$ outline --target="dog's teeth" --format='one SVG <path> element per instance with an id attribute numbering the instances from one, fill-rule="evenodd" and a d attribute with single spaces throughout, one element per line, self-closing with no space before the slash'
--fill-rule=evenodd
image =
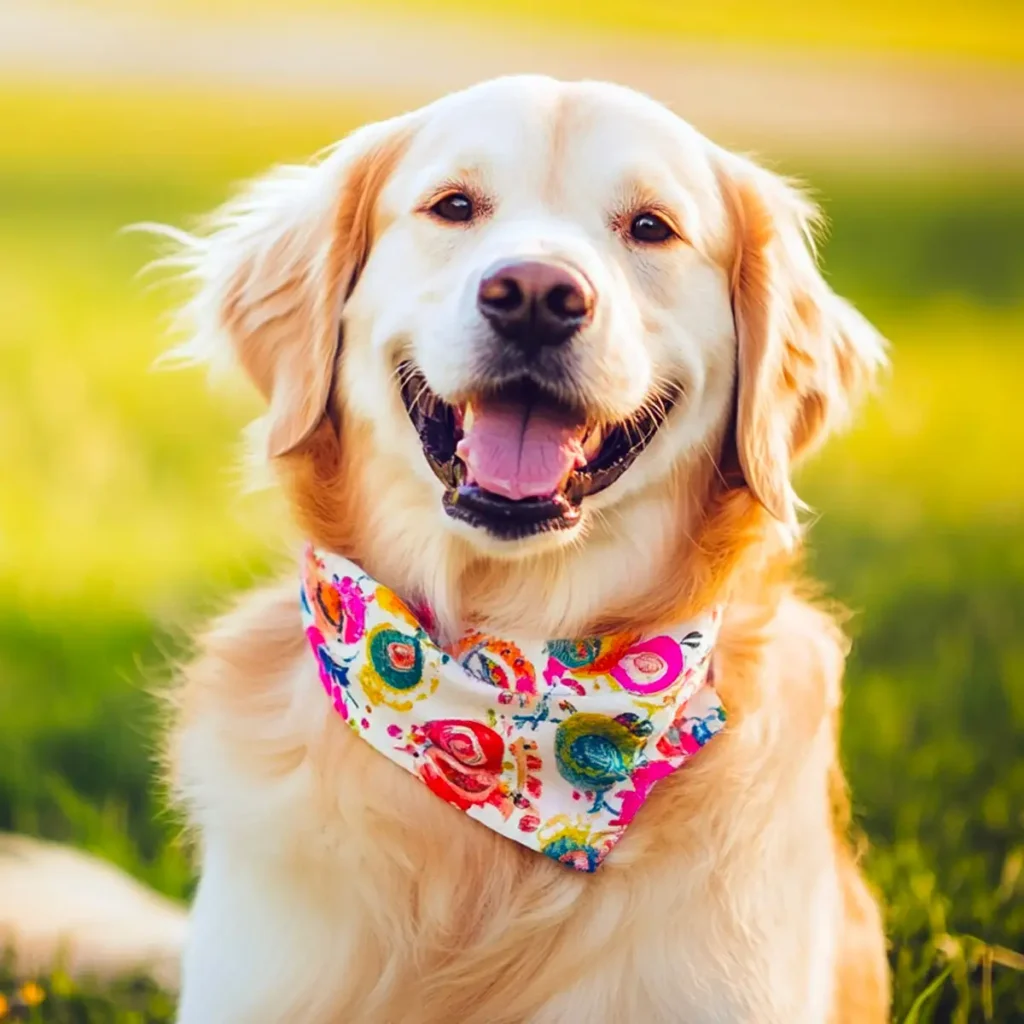
<path id="1" fill-rule="evenodd" d="M 590 461 L 596 457 L 600 450 L 603 442 L 603 429 L 598 426 L 591 430 L 584 442 L 583 448 L 583 452 L 585 456 L 585 461 Z"/>
<path id="2" fill-rule="evenodd" d="M 471 428 L 474 417 L 474 411 L 471 404 L 467 403 L 464 408 L 462 414 L 462 428 L 464 432 L 468 432 Z"/>

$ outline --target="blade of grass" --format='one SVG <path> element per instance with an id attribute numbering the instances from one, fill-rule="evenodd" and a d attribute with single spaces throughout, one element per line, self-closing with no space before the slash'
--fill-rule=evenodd
<path id="1" fill-rule="evenodd" d="M 930 1001 L 941 989 L 952 972 L 952 965 L 949 965 L 917 996 L 903 1020 L 902 1024 L 920 1024 L 922 1011 Z"/>

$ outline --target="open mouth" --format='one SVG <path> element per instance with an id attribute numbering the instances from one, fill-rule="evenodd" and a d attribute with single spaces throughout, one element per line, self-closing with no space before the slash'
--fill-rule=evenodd
<path id="1" fill-rule="evenodd" d="M 404 404 L 418 434 L 427 462 L 445 487 L 444 508 L 450 516 L 508 541 L 547 531 L 569 529 L 579 522 L 583 499 L 605 489 L 619 479 L 651 441 L 672 407 L 673 397 L 650 402 L 628 420 L 612 423 L 589 420 L 582 411 L 565 405 L 531 380 L 520 380 L 483 393 L 460 405 L 449 404 L 432 392 L 419 369 L 407 361 L 399 368 Z"/>

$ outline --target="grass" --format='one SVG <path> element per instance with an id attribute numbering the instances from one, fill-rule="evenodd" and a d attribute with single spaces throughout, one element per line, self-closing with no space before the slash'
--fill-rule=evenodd
<path id="1" fill-rule="evenodd" d="M 185 897 L 192 883 L 188 862 L 154 784 L 150 760 L 156 714 L 146 690 L 165 676 L 185 630 L 276 561 L 279 511 L 272 496 L 239 496 L 234 466 L 238 432 L 256 406 L 245 388 L 209 397 L 199 373 L 152 374 L 169 297 L 132 280 L 148 252 L 142 240 L 116 232 L 138 218 L 182 221 L 223 199 L 231 180 L 316 149 L 355 123 L 356 111 L 325 104 L 301 109 L 240 98 L 27 92 L 0 91 L 0 257 L 0 638 L 0 826 L 70 841 L 104 855 L 168 894 Z M 870 314 L 894 341 L 892 379 L 853 430 L 803 474 L 799 486 L 821 515 L 812 533 L 812 568 L 855 613 L 843 741 L 859 822 L 869 836 L 868 871 L 885 898 L 896 988 L 896 1020 L 1008 1021 L 1024 1014 L 1024 835 L 1024 629 L 1024 532 L 1022 528 L 1024 421 L 1013 415 L 1023 371 L 1024 174 L 944 177 L 935 169 L 867 179 L 803 167 L 835 221 L 826 256 L 834 284 Z M 165 1021 L 171 1013 L 167 997 L 136 981 L 108 991 L 76 987 L 59 973 L 42 981 L 42 1003 L 18 1005 L 20 980 L 0 970 L 0 991 L 12 1010 L 37 1021 Z"/>
<path id="2" fill-rule="evenodd" d="M 0 1020 L 20 1020 L 35 1024 L 91 1024 L 96 1021 L 105 1024 L 170 1024 L 174 1019 L 174 1000 L 145 978 L 128 978 L 113 985 L 102 988 L 92 984 L 75 982 L 61 970 L 55 970 L 43 985 L 36 981 L 18 979 L 8 969 L 0 968 Z"/>

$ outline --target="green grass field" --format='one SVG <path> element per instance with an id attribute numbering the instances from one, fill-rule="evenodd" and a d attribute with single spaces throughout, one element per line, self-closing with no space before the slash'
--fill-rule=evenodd
<path id="1" fill-rule="evenodd" d="M 168 894 L 187 896 L 191 882 L 187 858 L 156 788 L 150 759 L 157 708 L 146 691 L 163 680 L 187 630 L 277 561 L 280 510 L 271 494 L 242 496 L 237 462 L 239 430 L 256 408 L 244 387 L 209 395 L 200 372 L 152 373 L 172 295 L 133 278 L 151 252 L 142 238 L 117 234 L 120 225 L 145 218 L 185 223 L 225 197 L 230 182 L 282 159 L 304 157 L 374 110 L 178 95 L 20 92 L 8 87 L 0 94 L 0 505 L 0 826 L 71 841 L 107 856 Z M 886 898 L 898 1020 L 1009 1021 L 1024 1014 L 1024 654 L 1023 418 L 1016 414 L 1024 371 L 1024 173 L 945 177 L 935 168 L 883 178 L 803 167 L 835 225 L 825 255 L 833 283 L 872 316 L 893 341 L 893 373 L 856 427 L 802 475 L 803 492 L 821 514 L 811 533 L 812 568 L 853 612 L 854 650 L 847 683 L 844 748 L 859 821 L 869 837 L 868 870 Z M 77 990 L 59 975 L 43 980 L 46 1000 L 24 1013 L 39 1021 L 169 1020 L 168 999 L 136 984 L 106 994 Z M 17 981 L 0 970 L 0 994 L 15 1000 Z"/>

